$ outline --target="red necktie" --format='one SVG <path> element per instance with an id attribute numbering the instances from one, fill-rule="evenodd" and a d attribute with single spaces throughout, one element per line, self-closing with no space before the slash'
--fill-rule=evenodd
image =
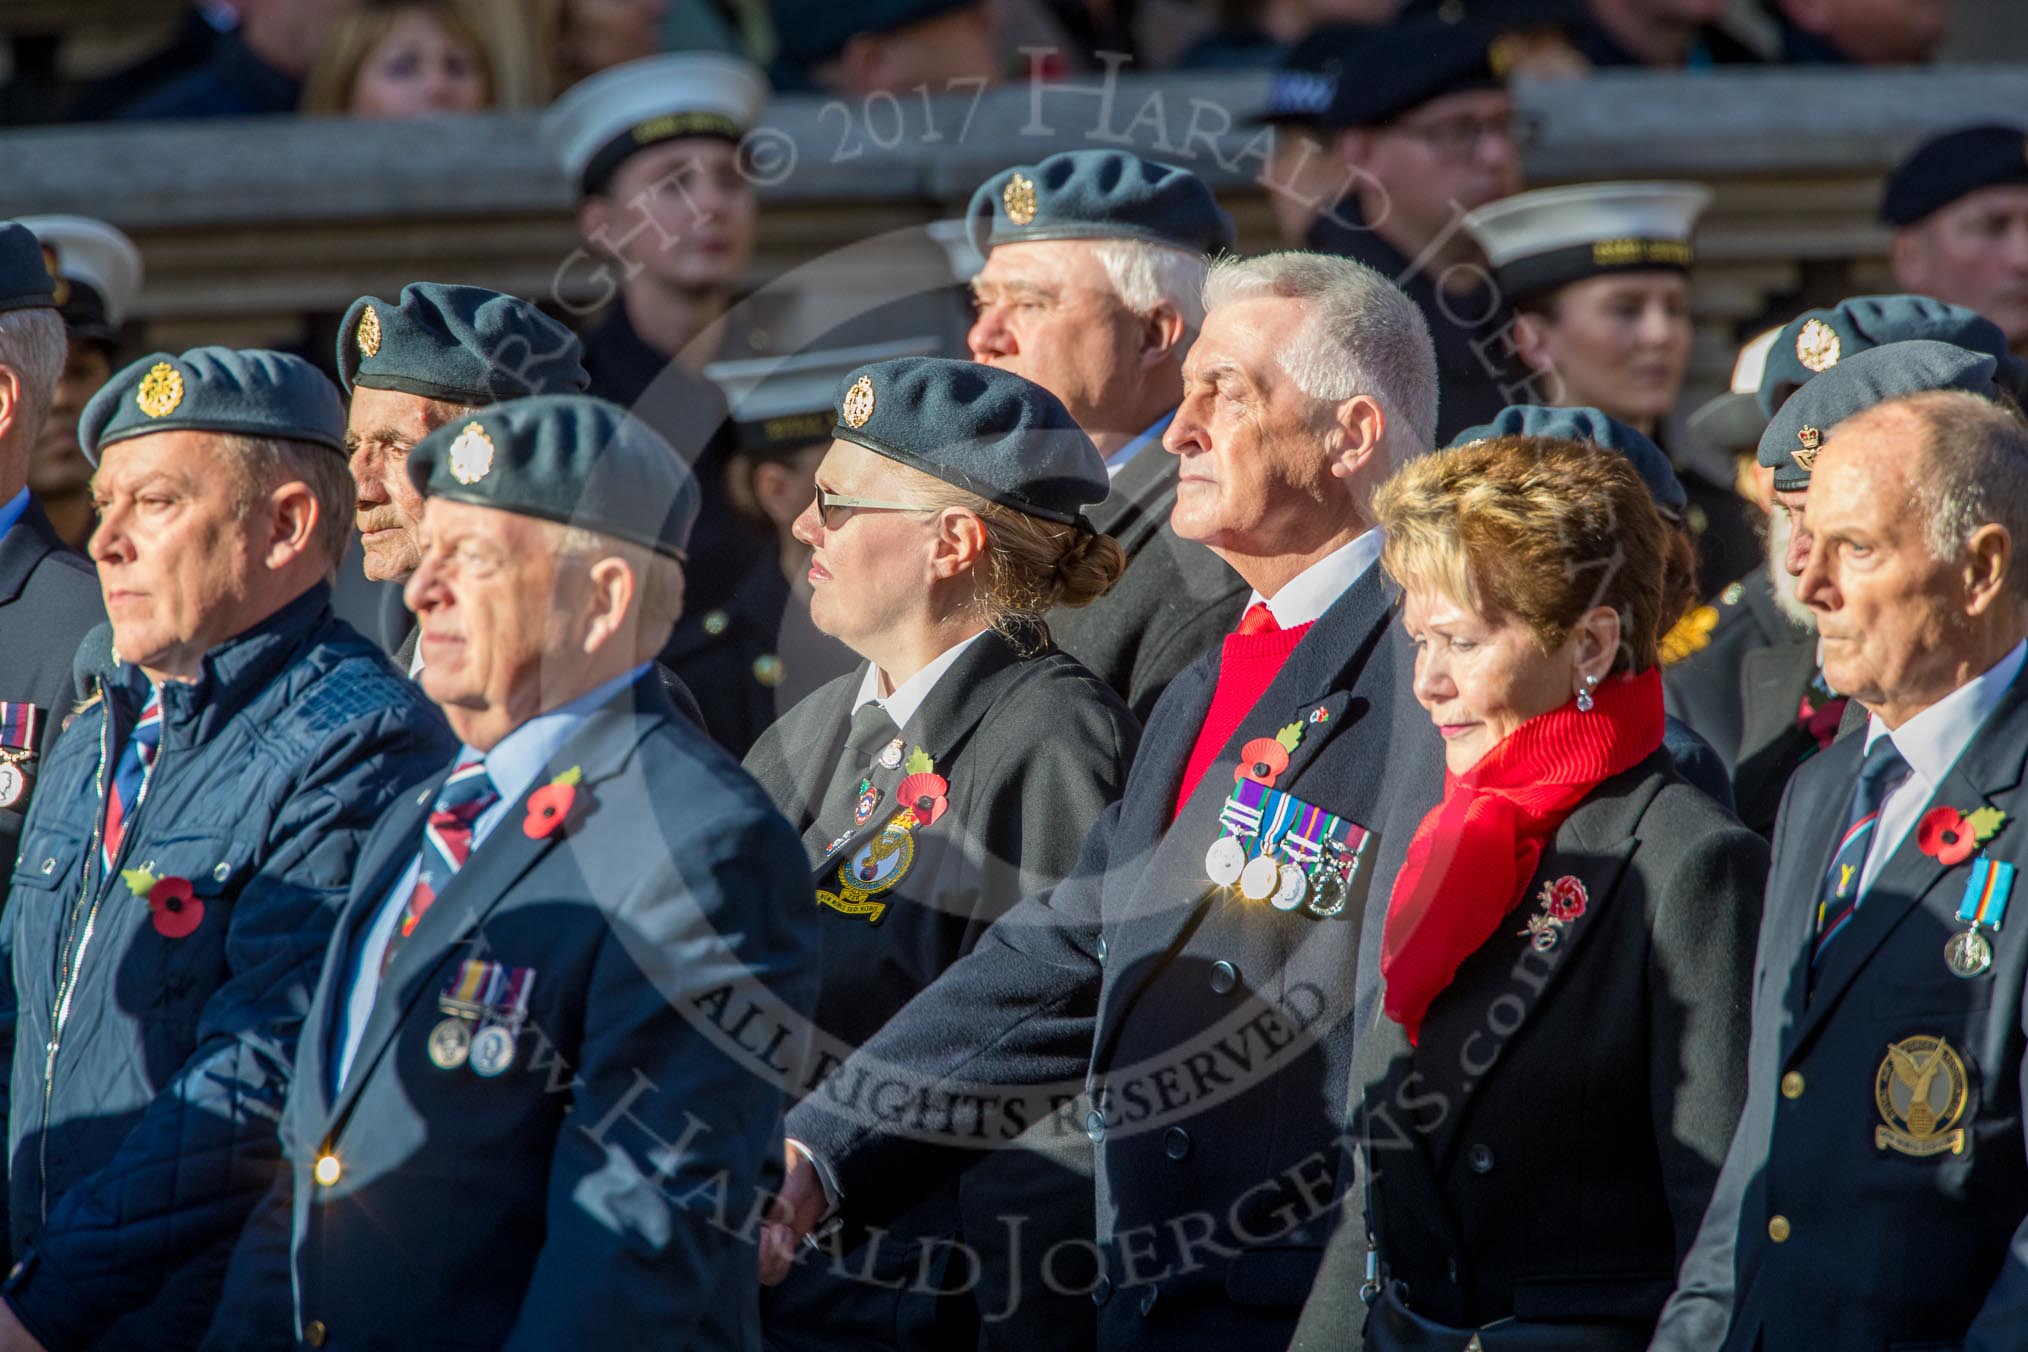
<path id="1" fill-rule="evenodd" d="M 1281 627 L 1265 602 L 1256 602 L 1250 606 L 1242 616 L 1236 631 L 1239 635 L 1246 636 L 1278 631 Z"/>

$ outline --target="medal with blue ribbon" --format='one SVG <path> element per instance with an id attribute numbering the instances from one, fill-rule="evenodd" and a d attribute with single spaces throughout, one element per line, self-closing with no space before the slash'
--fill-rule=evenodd
<path id="1" fill-rule="evenodd" d="M 1945 946 L 1946 965 L 1952 974 L 1962 979 L 1976 978 L 1991 967 L 1993 958 L 1991 942 L 1981 931 L 1981 926 L 1988 926 L 1997 934 L 2001 929 L 2016 874 L 2016 865 L 1981 854 L 1974 862 L 1956 916 L 1969 927 L 1950 939 Z"/>

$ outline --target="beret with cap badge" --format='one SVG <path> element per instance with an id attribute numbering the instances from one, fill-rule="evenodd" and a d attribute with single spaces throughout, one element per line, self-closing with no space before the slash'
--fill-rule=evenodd
<path id="1" fill-rule="evenodd" d="M 1890 343 L 1931 339 L 1995 357 L 1997 383 L 2019 394 L 2028 379 L 2028 364 L 2012 354 L 2006 336 L 1995 323 L 1967 307 L 1916 294 L 1885 294 L 1850 297 L 1831 307 L 1803 312 L 1783 327 L 1769 351 L 1757 393 L 1763 413 L 1769 415 L 1798 388 L 1817 375 L 1864 351 Z"/>
<path id="2" fill-rule="evenodd" d="M 1888 400 L 1933 390 L 1963 390 L 1992 398 L 1999 393 L 1993 379 L 1998 364 L 1992 356 L 1932 340 L 1908 340 L 1868 349 L 1821 373 L 1799 388 L 1773 416 L 1759 443 L 1758 464 L 1774 469 L 1774 486 L 1779 492 L 1807 491 L 1819 446 L 1837 424 Z"/>
<path id="3" fill-rule="evenodd" d="M 1007 507 L 1058 523 L 1086 525 L 1083 509 L 1104 499 L 1111 488 L 1104 463 L 1092 442 L 1054 393 L 1012 372 L 971 361 L 910 356 L 860 367 L 844 375 L 837 388 L 838 419 L 832 434 Z"/>
<path id="4" fill-rule="evenodd" d="M 525 299 L 478 287 L 424 282 L 405 285 L 396 303 L 368 295 L 354 301 L 340 326 L 335 358 L 342 383 L 348 391 L 356 386 L 398 391 L 426 398 L 479 406 L 535 394 L 583 392 L 589 382 L 577 336 Z"/>
<path id="5" fill-rule="evenodd" d="M 1647 435 L 1595 408 L 1510 405 L 1490 423 L 1462 431 L 1452 442 L 1453 447 L 1496 436 L 1519 435 L 1557 438 L 1593 443 L 1625 456 L 1649 490 L 1656 503 L 1671 519 L 1679 519 L 1688 502 L 1687 495 L 1666 454 Z"/>
<path id="6" fill-rule="evenodd" d="M 88 403 L 80 419 L 79 443 L 85 457 L 96 466 L 104 448 L 121 441 L 166 431 L 200 431 L 260 438 L 274 438 L 319 445 L 344 456 L 346 413 L 337 390 L 323 373 L 298 356 L 267 350 L 207 346 L 177 355 L 162 351 L 140 358 L 112 376 Z"/>
<path id="7" fill-rule="evenodd" d="M 1203 255 L 1231 249 L 1236 239 L 1233 223 L 1202 178 L 1190 171 L 1115 150 L 1080 150 L 1057 153 L 1036 163 L 1013 166 L 991 176 L 973 193 L 965 217 L 970 240 L 982 256 L 996 245 L 1062 239 L 1135 239 Z"/>
<path id="8" fill-rule="evenodd" d="M 697 481 L 676 451 L 656 432 L 617 405 L 587 395 L 536 395 L 487 407 L 436 428 L 410 451 L 407 467 L 412 483 L 427 497 L 452 500 L 577 527 L 622 540 L 681 559 L 701 503 Z"/>

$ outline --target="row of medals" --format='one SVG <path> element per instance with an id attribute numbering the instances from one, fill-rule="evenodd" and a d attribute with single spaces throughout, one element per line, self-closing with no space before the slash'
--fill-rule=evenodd
<path id="1" fill-rule="evenodd" d="M 473 1032 L 472 1025 L 479 1017 L 454 1011 L 432 1029 L 428 1041 L 428 1054 L 433 1064 L 444 1070 L 453 1070 L 468 1063 L 475 1074 L 495 1078 L 510 1069 L 516 1054 L 518 1026 L 489 1020 Z M 440 1001 L 442 1008 L 452 1009 L 448 1003 Z"/>
<path id="2" fill-rule="evenodd" d="M 1227 833 L 1209 847 L 1204 861 L 1209 879 L 1220 887 L 1236 887 L 1247 900 L 1266 901 L 1279 910 L 1292 912 L 1306 907 L 1310 914 L 1324 919 L 1342 912 L 1350 892 L 1345 875 L 1346 852 L 1334 838 L 1319 843 L 1286 831 L 1279 843 L 1287 858 L 1275 859 L 1272 842 L 1263 842 L 1260 853 L 1249 858 L 1246 842 L 1260 832 L 1262 813 L 1229 797 L 1221 809 L 1221 823 Z"/>

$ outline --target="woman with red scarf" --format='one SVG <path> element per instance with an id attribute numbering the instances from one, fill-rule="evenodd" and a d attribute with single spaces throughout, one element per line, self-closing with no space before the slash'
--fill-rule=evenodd
<path id="1" fill-rule="evenodd" d="M 1446 793 L 1417 830 L 1386 906 L 1382 1009 L 1362 1051 L 1373 1308 L 1365 1331 L 1368 1349 L 1609 1350 L 1675 1346 L 1656 1323 L 1709 1198 L 1744 1096 L 1749 989 L 1768 854 L 1766 843 L 1681 779 L 1662 742 L 1664 711 L 1656 651 L 1676 579 L 1652 497 L 1622 456 L 1579 442 L 1508 435 L 1420 458 L 1401 470 L 1375 500 L 1388 572 L 1404 589 L 1402 620 L 1416 647 L 1415 692 L 1445 740 Z"/>

